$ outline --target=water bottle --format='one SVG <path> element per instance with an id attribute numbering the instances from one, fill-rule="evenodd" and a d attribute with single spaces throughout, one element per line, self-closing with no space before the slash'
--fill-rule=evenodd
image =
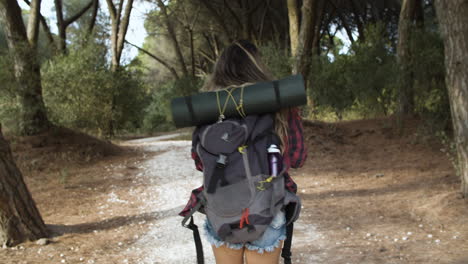
<path id="1" fill-rule="evenodd" d="M 279 149 L 277 145 L 273 144 L 271 145 L 270 145 L 267 151 L 268 153 L 269 164 L 270 174 L 272 176 L 278 176 L 279 173 L 281 169 L 281 154 Z"/>

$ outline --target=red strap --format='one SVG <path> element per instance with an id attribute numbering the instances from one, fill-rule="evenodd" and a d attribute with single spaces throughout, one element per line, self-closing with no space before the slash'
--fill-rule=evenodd
<path id="1" fill-rule="evenodd" d="M 250 222 L 248 216 L 249 218 L 249 208 L 245 208 L 243 211 L 240 221 L 239 227 L 242 229 L 244 227 L 244 223 L 248 223 L 246 224 L 250 225 Z"/>

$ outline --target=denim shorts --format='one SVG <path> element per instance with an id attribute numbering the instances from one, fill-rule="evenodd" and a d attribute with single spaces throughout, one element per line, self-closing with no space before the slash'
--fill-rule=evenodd
<path id="1" fill-rule="evenodd" d="M 232 249 L 241 249 L 244 247 L 249 250 L 258 251 L 258 253 L 263 253 L 264 251 L 271 252 L 280 246 L 280 242 L 286 239 L 286 220 L 284 212 L 280 211 L 275 217 L 264 233 L 259 239 L 252 241 L 244 243 L 232 243 L 226 242 L 221 240 L 214 231 L 212 226 L 207 218 L 204 225 L 205 235 L 209 243 L 214 246 L 219 247 L 224 245 Z"/>

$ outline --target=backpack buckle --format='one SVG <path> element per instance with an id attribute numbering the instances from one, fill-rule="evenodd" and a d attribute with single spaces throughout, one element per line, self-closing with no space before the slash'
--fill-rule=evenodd
<path id="1" fill-rule="evenodd" d="M 238 151 L 242 154 L 245 154 L 245 150 L 246 150 L 248 146 L 247 145 L 243 145 L 238 147 Z"/>
<path id="2" fill-rule="evenodd" d="M 226 167 L 227 163 L 227 156 L 222 154 L 221 153 L 218 157 L 218 158 L 216 162 L 217 162 L 217 166 L 218 168 L 222 168 Z"/>
<path id="3" fill-rule="evenodd" d="M 270 176 L 270 177 L 262 181 L 257 182 L 260 184 L 256 187 L 256 188 L 261 191 L 267 190 L 268 186 L 275 177 L 276 176 Z"/>

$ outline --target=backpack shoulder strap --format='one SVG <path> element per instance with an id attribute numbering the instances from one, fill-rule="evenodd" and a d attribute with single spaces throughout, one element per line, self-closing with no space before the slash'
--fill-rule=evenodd
<path id="1" fill-rule="evenodd" d="M 205 203 L 204 199 L 201 199 L 193 209 L 186 215 L 182 221 L 182 226 L 183 226 L 191 230 L 192 230 L 196 249 L 197 260 L 197 264 L 204 264 L 204 256 L 201 238 L 200 239 L 200 234 L 198 228 L 198 226 L 194 223 L 193 214 L 199 210 Z M 190 221 L 187 225 L 187 223 L 190 218 Z"/>
<path id="2" fill-rule="evenodd" d="M 194 224 L 193 216 L 190 216 L 190 221 L 188 225 L 184 227 L 186 227 L 192 230 L 195 243 L 197 259 L 197 264 L 204 264 L 204 256 L 202 242 L 200 236 L 199 229 L 198 231 L 198 226 Z"/>

